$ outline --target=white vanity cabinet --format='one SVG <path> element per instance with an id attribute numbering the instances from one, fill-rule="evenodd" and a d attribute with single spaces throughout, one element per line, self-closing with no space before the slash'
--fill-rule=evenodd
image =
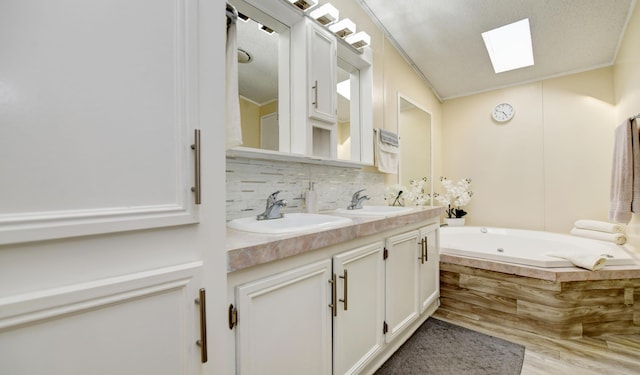
<path id="1" fill-rule="evenodd" d="M 331 374 L 336 375 L 373 373 L 435 310 L 439 294 L 438 222 L 434 218 L 387 230 L 379 230 L 372 234 L 329 246 L 241 269 L 228 274 L 228 294 L 230 301 L 230 328 L 234 330 L 236 360 L 230 374 L 271 374 L 286 375 Z"/>
<path id="2" fill-rule="evenodd" d="M 400 234 L 387 238 L 385 246 L 387 250 L 385 263 L 386 297 L 385 311 L 387 328 L 386 342 L 392 342 L 423 313 L 436 301 L 439 295 L 439 255 L 437 239 L 438 224 L 433 224 L 419 229 Z"/>
<path id="3" fill-rule="evenodd" d="M 333 353 L 334 357 L 334 374 L 357 374 L 361 368 L 369 362 L 382 348 L 384 344 L 383 330 L 384 310 L 384 286 L 383 241 L 378 241 L 334 256 L 333 260 L 334 274 L 337 282 L 336 287 L 337 308 L 334 321 Z"/>
<path id="4" fill-rule="evenodd" d="M 328 375 L 332 373 L 331 363 L 332 343 L 332 311 L 329 306 L 332 296 L 331 275 L 331 260 L 324 260 L 238 286 L 236 290 L 238 321 L 236 336 L 236 374 L 248 375 L 267 374 L 285 374 Z"/>

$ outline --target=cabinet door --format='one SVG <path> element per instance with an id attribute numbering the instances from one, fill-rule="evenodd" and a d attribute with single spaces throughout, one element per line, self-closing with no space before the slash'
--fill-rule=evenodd
<path id="1" fill-rule="evenodd" d="M 331 123 L 336 123 L 336 93 L 337 43 L 335 37 L 331 34 L 317 25 L 310 23 L 308 47 L 308 55 L 309 79 L 308 83 L 309 91 L 309 117 Z"/>
<path id="2" fill-rule="evenodd" d="M 420 288 L 420 312 L 421 314 L 439 298 L 439 239 L 438 234 L 439 232 L 438 225 L 436 224 L 421 229 L 420 234 Z"/>
<path id="3" fill-rule="evenodd" d="M 386 278 L 385 276 L 386 286 L 385 320 L 388 326 L 386 337 L 386 342 L 390 342 L 419 316 L 418 296 L 419 288 L 419 238 L 420 232 L 416 230 L 388 238 L 385 243 L 389 254 L 385 264 Z"/>
<path id="4" fill-rule="evenodd" d="M 226 295 L 225 213 L 224 184 L 224 137 L 220 137 L 220 113 L 224 113 L 224 59 L 220 55 L 225 43 L 220 25 L 224 1 L 97 0 L 92 2 L 29 0 L 25 1 L 0 1 L 0 236 L 0 374 L 95 375 L 196 375 L 224 370 L 227 362 L 224 318 Z M 202 129 L 202 164 L 208 168 L 202 179 L 204 205 L 196 206 L 192 189 L 195 179 L 194 129 Z M 200 305 L 209 317 L 208 357 L 200 356 L 206 352 L 195 344 L 207 331 L 200 329 Z M 195 305 L 201 287 L 207 290 L 208 303 Z"/>
<path id="5" fill-rule="evenodd" d="M 346 252 L 334 257 L 334 271 L 336 275 L 338 300 L 337 315 L 334 321 L 334 374 L 353 374 L 358 372 L 381 348 L 383 344 L 382 326 L 384 318 L 384 270 L 382 253 L 384 245 L 381 241 Z"/>
<path id="6" fill-rule="evenodd" d="M 330 306 L 332 289 L 329 281 L 331 277 L 331 259 L 322 261 L 295 269 L 240 286 L 236 290 L 238 321 L 236 341 L 237 370 L 238 374 L 321 375 L 331 374 L 331 354 L 332 316 Z"/>

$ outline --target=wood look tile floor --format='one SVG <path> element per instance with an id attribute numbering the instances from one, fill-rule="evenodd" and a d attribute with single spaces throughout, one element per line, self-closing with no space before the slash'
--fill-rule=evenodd
<path id="1" fill-rule="evenodd" d="M 448 311 L 439 308 L 433 317 L 487 334 L 517 343 L 525 346 L 525 355 L 521 375 L 640 375 L 640 335 L 605 335 L 597 337 L 587 337 L 575 340 L 561 339 L 555 339 L 532 333 L 524 332 L 483 322 Z"/>

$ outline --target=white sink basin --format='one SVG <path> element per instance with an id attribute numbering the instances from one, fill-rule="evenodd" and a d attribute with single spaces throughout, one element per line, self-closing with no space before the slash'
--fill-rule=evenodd
<path id="1" fill-rule="evenodd" d="M 404 213 L 408 213 L 414 209 L 412 207 L 392 206 L 386 206 L 382 205 L 378 206 L 374 205 L 364 206 L 362 207 L 364 208 L 351 210 L 344 208 L 339 208 L 334 211 L 337 214 L 347 215 L 370 216 L 391 216 Z"/>
<path id="2" fill-rule="evenodd" d="M 250 232 L 268 234 L 281 234 L 315 230 L 324 230 L 348 225 L 353 223 L 351 219 L 337 216 L 322 214 L 298 213 L 285 213 L 283 218 L 266 220 L 257 220 L 255 216 L 245 218 L 235 219 L 228 222 L 228 227 L 233 229 Z"/>

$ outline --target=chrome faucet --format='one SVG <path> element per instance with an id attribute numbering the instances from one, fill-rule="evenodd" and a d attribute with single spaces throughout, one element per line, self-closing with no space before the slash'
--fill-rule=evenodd
<path id="1" fill-rule="evenodd" d="M 360 209 L 364 208 L 362 207 L 362 203 L 364 200 L 368 200 L 371 198 L 367 195 L 360 196 L 360 193 L 366 190 L 367 189 L 362 189 L 357 191 L 352 195 L 352 197 L 351 204 L 346 208 L 349 210 Z"/>
<path id="2" fill-rule="evenodd" d="M 257 216 L 257 220 L 266 220 L 282 218 L 284 217 L 284 214 L 280 212 L 280 207 L 286 206 L 288 202 L 283 199 L 277 200 L 277 196 L 281 191 L 276 191 L 267 197 L 266 207 L 265 211 Z"/>

